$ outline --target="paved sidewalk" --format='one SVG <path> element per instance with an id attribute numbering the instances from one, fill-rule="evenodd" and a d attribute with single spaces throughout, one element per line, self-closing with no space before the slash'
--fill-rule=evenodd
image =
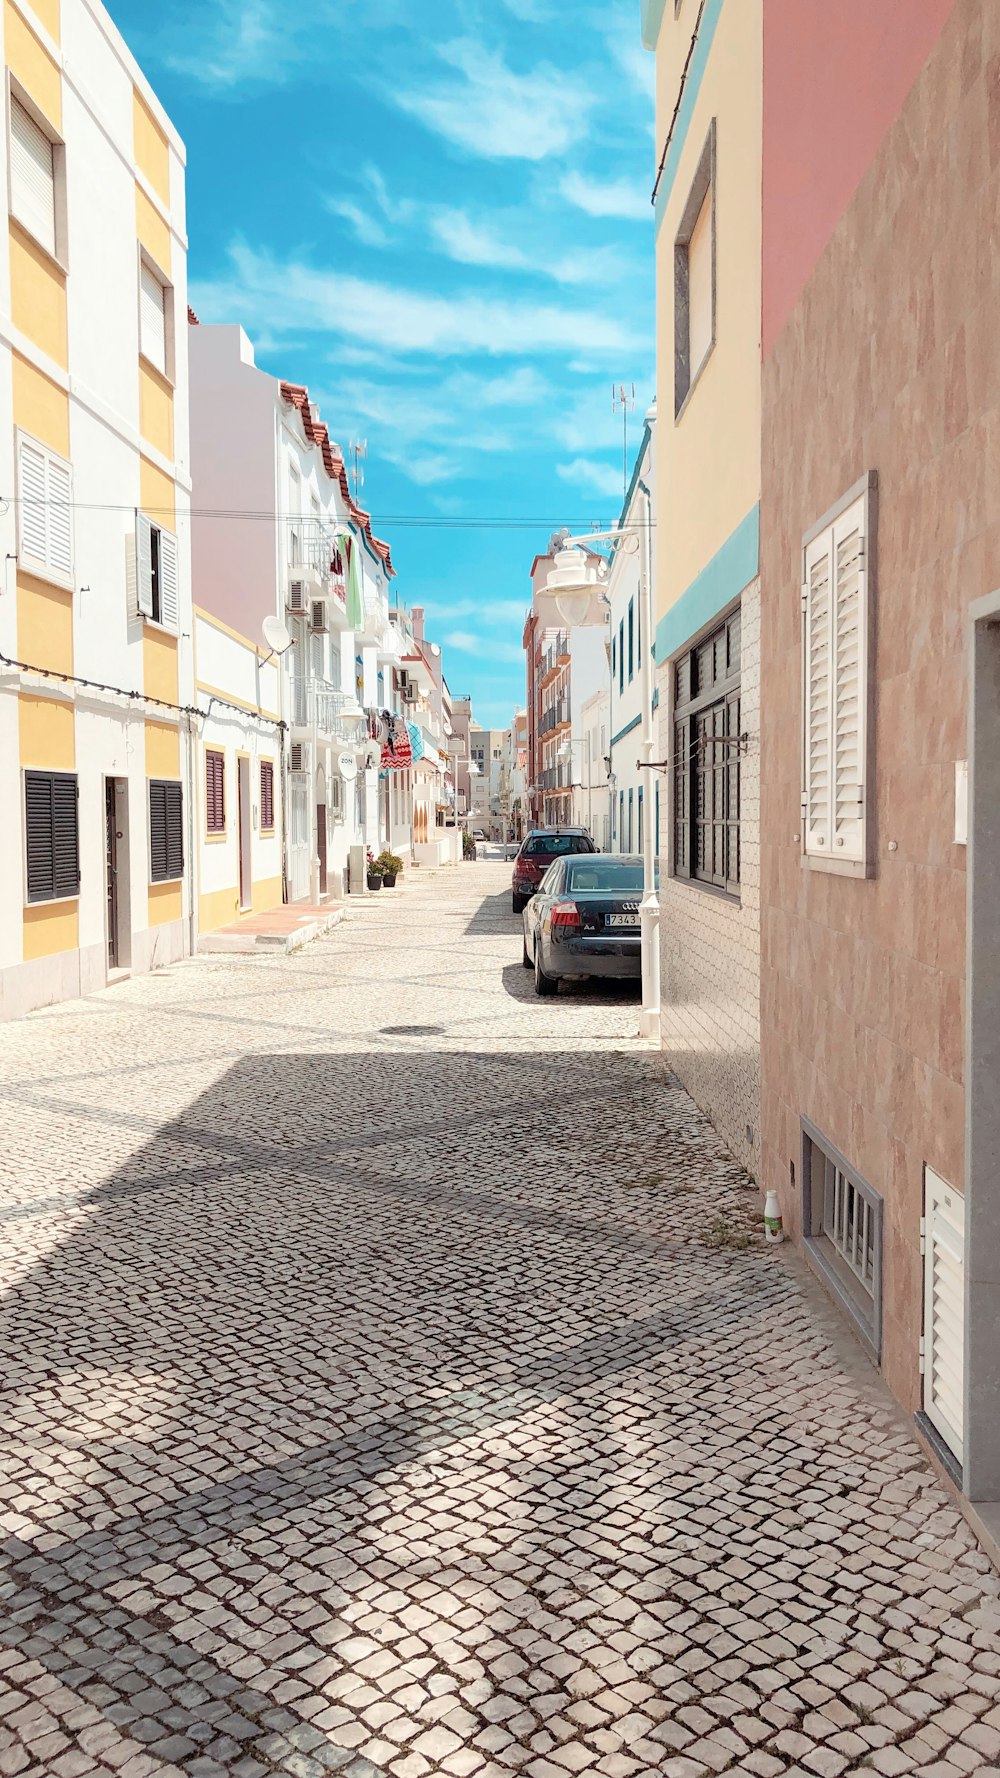
<path id="1" fill-rule="evenodd" d="M 293 956 L 206 957 L 0 1029 L 3 1128 L 0 1263 L 0 1773 L 46 1778 L 315 1778 L 331 1770 L 356 1778 L 533 1778 L 874 1773 L 1000 1774 L 1000 1585 L 859 1351 L 793 1254 L 765 1250 L 756 1236 L 758 1201 L 689 1100 L 634 1038 L 635 1000 L 604 990 L 535 1000 L 509 905 L 509 865 L 480 864 L 409 880 L 391 919 L 363 903 L 336 929 Z"/>

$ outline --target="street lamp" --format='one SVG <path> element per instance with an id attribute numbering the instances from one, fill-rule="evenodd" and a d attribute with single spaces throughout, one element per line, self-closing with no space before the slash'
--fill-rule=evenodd
<path id="1" fill-rule="evenodd" d="M 595 594 L 602 590 L 609 571 L 606 558 L 595 558 L 588 547 L 598 542 L 612 542 L 628 554 L 640 548 L 640 538 L 617 527 L 609 531 L 593 533 L 586 537 L 566 538 L 556 555 L 544 589 L 553 594 L 562 619 L 570 626 L 584 622 Z M 659 1037 L 660 1003 L 659 914 L 654 847 L 654 825 L 648 814 L 643 825 L 643 892 L 640 910 L 642 973 L 642 1004 L 639 1035 L 646 1038 Z M 653 689 L 649 640 L 653 634 L 651 570 L 651 496 L 642 481 L 637 485 L 645 500 L 645 523 L 642 530 L 642 562 L 640 576 L 641 633 L 644 639 L 641 658 L 642 731 L 640 769 L 648 774 L 653 765 Z"/>

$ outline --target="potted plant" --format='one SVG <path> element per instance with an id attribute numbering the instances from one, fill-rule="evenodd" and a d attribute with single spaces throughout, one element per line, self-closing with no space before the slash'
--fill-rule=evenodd
<path id="1" fill-rule="evenodd" d="M 463 859 L 467 861 L 474 861 L 477 857 L 477 845 L 471 834 L 467 831 L 463 831 L 462 839 Z"/>
<path id="2" fill-rule="evenodd" d="M 395 888 L 396 880 L 403 868 L 402 860 L 386 848 L 375 862 L 381 868 L 383 885 L 388 888 Z"/>
<path id="3" fill-rule="evenodd" d="M 367 886 L 370 891 L 376 891 L 381 889 L 383 880 L 383 868 L 381 860 L 376 858 L 371 847 L 367 847 Z"/>

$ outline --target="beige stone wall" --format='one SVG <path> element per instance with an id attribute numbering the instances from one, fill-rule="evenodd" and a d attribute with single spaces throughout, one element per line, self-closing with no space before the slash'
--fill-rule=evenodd
<path id="1" fill-rule="evenodd" d="M 670 813 L 661 826 L 661 1042 L 664 1058 L 698 1104 L 707 1113 L 729 1149 L 756 1179 L 759 1175 L 760 937 L 759 789 L 760 687 L 760 595 L 756 581 L 743 592 L 741 616 L 741 722 L 750 739 L 741 774 L 741 894 L 739 902 L 712 890 L 669 876 L 667 854 L 672 814 L 669 793 L 664 804 Z M 671 751 L 670 664 L 659 668 L 660 757 L 667 760 Z"/>

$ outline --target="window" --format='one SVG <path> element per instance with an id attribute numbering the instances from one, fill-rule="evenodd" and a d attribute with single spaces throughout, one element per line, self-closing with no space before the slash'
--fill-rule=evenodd
<path id="1" fill-rule="evenodd" d="M 302 565 L 302 505 L 301 476 L 296 464 L 289 461 L 289 499 L 290 531 L 289 562 L 292 569 Z"/>
<path id="2" fill-rule="evenodd" d="M 880 1352 L 881 1318 L 882 1200 L 820 1134 L 804 1120 L 802 1165 L 803 1225 L 808 1252 L 877 1358 Z"/>
<path id="3" fill-rule="evenodd" d="M 144 617 L 175 632 L 178 627 L 178 576 L 177 541 L 174 535 L 156 525 L 140 512 L 137 517 L 135 574 L 138 612 Z"/>
<path id="4" fill-rule="evenodd" d="M 619 852 L 625 852 L 625 841 L 625 800 L 624 791 L 619 792 L 618 846 Z"/>
<path id="5" fill-rule="evenodd" d="M 634 789 L 630 787 L 628 794 L 628 843 L 627 850 L 630 855 L 633 851 L 634 829 L 633 825 L 634 809 Z"/>
<path id="6" fill-rule="evenodd" d="M 165 377 L 168 373 L 167 347 L 168 339 L 167 312 L 167 288 L 150 266 L 143 260 L 140 264 L 140 351 L 143 357 Z"/>
<path id="7" fill-rule="evenodd" d="M 182 788 L 180 782 L 169 780 L 149 780 L 149 795 L 150 882 L 157 883 L 182 879 L 184 865 L 183 842 L 183 809 Z"/>
<path id="8" fill-rule="evenodd" d="M 673 873 L 738 895 L 740 882 L 740 802 L 741 780 L 740 679 L 740 615 L 739 610 L 675 663 L 672 773 L 674 800 L 674 842 Z"/>
<path id="9" fill-rule="evenodd" d="M 25 844 L 25 878 L 26 900 L 30 904 L 76 897 L 80 887 L 78 816 L 78 782 L 76 774 L 27 770 L 24 775 Z"/>
<path id="10" fill-rule="evenodd" d="M 46 578 L 53 578 L 65 585 L 72 585 L 73 572 L 72 525 L 72 466 L 20 431 L 17 436 L 18 491 L 19 497 L 18 558 L 21 566 Z"/>
<path id="11" fill-rule="evenodd" d="M 613 635 L 611 645 L 611 673 L 612 681 L 614 681 L 617 669 L 617 641 Z"/>
<path id="12" fill-rule="evenodd" d="M 624 689 L 624 663 L 625 659 L 624 644 L 624 617 L 619 623 L 618 649 L 619 671 L 619 690 L 621 695 Z"/>
<path id="13" fill-rule="evenodd" d="M 206 831 L 210 834 L 221 834 L 225 832 L 225 758 L 222 750 L 208 749 L 205 756 Z"/>
<path id="14" fill-rule="evenodd" d="M 658 779 L 655 785 L 655 854 L 658 859 L 660 855 L 660 788 Z"/>
<path id="15" fill-rule="evenodd" d="M 863 875 L 867 864 L 868 680 L 870 598 L 868 567 L 869 486 L 859 494 L 856 489 L 838 514 L 807 540 L 804 547 L 803 612 L 803 708 L 802 817 L 804 854 L 812 863 Z"/>
<path id="16" fill-rule="evenodd" d="M 274 808 L 274 770 L 273 761 L 263 759 L 260 763 L 260 827 L 262 831 L 273 831 L 275 823 Z M 332 777 L 332 786 L 335 792 L 339 791 L 341 781 L 338 775 Z"/>
<path id="17" fill-rule="evenodd" d="M 714 346 L 716 334 L 716 299 L 715 180 L 716 124 L 713 120 L 687 201 L 675 243 L 675 415 L 678 419 Z"/>
<path id="18" fill-rule="evenodd" d="M 57 194 L 56 190 L 57 148 L 19 99 L 12 92 L 10 102 L 10 213 L 54 259 L 57 253 Z"/>
<path id="19" fill-rule="evenodd" d="M 630 683 L 634 675 L 634 599 L 630 599 L 628 609 L 628 676 Z"/>
<path id="20" fill-rule="evenodd" d="M 643 848 L 643 840 L 644 800 L 644 788 L 640 786 L 638 792 L 638 827 L 637 848 L 640 853 Z"/>

